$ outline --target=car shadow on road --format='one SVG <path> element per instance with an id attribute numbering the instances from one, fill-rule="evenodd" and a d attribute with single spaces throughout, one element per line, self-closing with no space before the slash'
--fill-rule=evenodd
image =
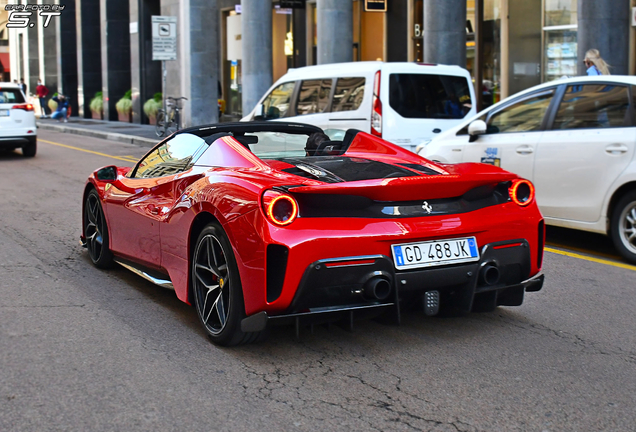
<path id="1" fill-rule="evenodd" d="M 353 331 L 349 329 L 347 324 L 342 322 L 312 326 L 302 326 L 297 338 L 295 326 L 275 326 L 268 328 L 262 340 L 252 344 L 230 348 L 218 347 L 210 342 L 196 315 L 195 309 L 179 300 L 173 291 L 161 288 L 119 266 L 107 271 L 99 270 L 93 267 L 87 254 L 83 254 L 81 267 L 86 267 L 89 279 L 106 277 L 112 282 L 105 282 L 113 288 L 105 294 L 100 288 L 87 288 L 92 294 L 93 299 L 112 311 L 124 323 L 134 328 L 136 333 L 146 333 L 145 337 L 158 337 L 166 347 L 171 339 L 180 345 L 184 343 L 195 345 L 202 356 L 211 350 L 220 350 L 245 360 L 252 359 L 258 363 L 258 356 L 282 358 L 288 355 L 297 356 L 299 351 L 334 353 L 346 351 L 351 353 L 366 352 L 370 355 L 390 356 L 392 352 L 417 349 L 427 351 L 434 347 L 465 347 L 510 337 L 510 325 L 517 328 L 532 325 L 523 313 L 523 306 L 514 309 L 501 307 L 491 313 L 474 313 L 459 317 L 428 317 L 421 311 L 403 311 L 401 325 L 385 323 L 381 320 L 369 319 L 354 321 Z"/>

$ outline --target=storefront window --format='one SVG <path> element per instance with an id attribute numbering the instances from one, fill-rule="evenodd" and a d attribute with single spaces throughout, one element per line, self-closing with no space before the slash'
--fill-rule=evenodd
<path id="1" fill-rule="evenodd" d="M 571 25 L 577 25 L 577 0 L 545 0 L 544 23 L 544 27 Z"/>
<path id="2" fill-rule="evenodd" d="M 483 78 L 482 93 L 482 108 L 486 108 L 500 100 L 501 60 L 501 18 L 500 13 L 502 0 L 483 0 L 484 16 L 484 20 L 482 29 L 483 33 L 483 59 L 482 74 Z M 474 30 L 476 26 L 475 17 L 475 0 L 467 0 L 467 40 L 466 44 L 467 60 L 467 67 L 474 79 L 474 68 L 476 41 Z"/>
<path id="3" fill-rule="evenodd" d="M 549 81 L 554 80 L 565 76 L 576 75 L 577 71 L 577 0 L 545 0 L 544 21 L 544 54 L 543 81 Z"/>
<path id="4" fill-rule="evenodd" d="M 553 30 L 545 31 L 545 57 L 544 80 L 549 81 L 563 77 L 577 74 L 577 31 L 575 30 Z"/>
<path id="5" fill-rule="evenodd" d="M 423 0 L 415 0 L 414 5 L 413 12 L 414 10 L 413 19 L 413 41 L 414 61 L 419 62 L 424 62 L 423 39 Z"/>

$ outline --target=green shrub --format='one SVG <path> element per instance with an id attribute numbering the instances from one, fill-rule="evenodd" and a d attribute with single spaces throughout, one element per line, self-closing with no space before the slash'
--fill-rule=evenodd
<path id="1" fill-rule="evenodd" d="M 132 91 L 131 89 L 129 90 L 124 94 L 123 98 L 126 99 L 131 100 L 132 98 Z"/>
<path id="2" fill-rule="evenodd" d="M 132 108 L 132 103 L 131 99 L 127 99 L 124 95 L 116 104 L 116 109 L 118 113 L 123 114 L 128 114 L 131 112 Z"/>
<path id="3" fill-rule="evenodd" d="M 158 92 L 153 95 L 153 99 L 157 102 L 161 104 L 162 104 L 163 98 L 163 94 L 160 92 Z"/>
<path id="4" fill-rule="evenodd" d="M 153 98 L 146 101 L 143 106 L 144 113 L 149 117 L 155 117 L 158 111 L 161 107 L 161 101 L 158 101 L 154 98 Z"/>
<path id="5" fill-rule="evenodd" d="M 103 110 L 103 93 L 100 91 L 95 94 L 95 95 L 93 99 L 92 98 L 89 106 L 90 106 L 91 111 L 98 112 L 102 112 Z"/>

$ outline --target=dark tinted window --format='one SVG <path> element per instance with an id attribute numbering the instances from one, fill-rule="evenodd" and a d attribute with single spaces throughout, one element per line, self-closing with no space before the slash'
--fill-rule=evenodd
<path id="1" fill-rule="evenodd" d="M 158 146 L 140 161 L 133 176 L 135 178 L 148 178 L 165 176 L 182 172 L 190 168 L 207 147 L 207 145 L 203 139 L 195 135 L 184 133 L 176 136 Z"/>
<path id="2" fill-rule="evenodd" d="M 463 77 L 445 76 L 421 74 L 391 74 L 389 80 L 389 103 L 392 109 L 403 117 L 410 118 L 425 118 L 458 119 L 463 118 L 468 112 L 472 105 L 469 89 L 469 82 Z"/>
<path id="3" fill-rule="evenodd" d="M 19 89 L 0 89 L 0 103 L 24 103 L 25 101 L 24 97 Z"/>
<path id="4" fill-rule="evenodd" d="M 298 98 L 297 106 L 296 110 L 298 115 L 318 113 L 324 112 L 328 105 L 332 84 L 332 79 L 325 79 L 323 80 L 308 80 L 302 82 Z"/>
<path id="5" fill-rule="evenodd" d="M 289 108 L 291 98 L 295 85 L 294 81 L 282 84 L 274 89 L 263 101 L 264 108 L 263 112 L 265 119 L 274 119 L 283 117 L 286 115 Z"/>
<path id="6" fill-rule="evenodd" d="M 357 110 L 361 104 L 364 96 L 365 78 L 339 78 L 337 81 L 332 104 L 331 112 L 350 111 Z"/>
<path id="7" fill-rule="evenodd" d="M 628 117 L 628 110 L 629 104 L 627 86 L 598 84 L 596 85 L 572 85 L 568 86 L 554 121 L 553 129 L 602 128 L 628 126 L 631 122 Z"/>
<path id="8" fill-rule="evenodd" d="M 513 103 L 494 113 L 488 120 L 487 124 L 488 126 L 487 133 L 502 133 L 523 132 L 536 131 L 540 130 L 546 111 L 549 106 L 554 94 L 554 90 L 549 90 Z"/>

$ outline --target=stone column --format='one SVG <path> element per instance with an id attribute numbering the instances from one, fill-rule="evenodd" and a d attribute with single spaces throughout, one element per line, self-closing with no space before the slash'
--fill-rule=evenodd
<path id="1" fill-rule="evenodd" d="M 44 69 L 40 72 L 40 76 L 48 88 L 51 95 L 58 91 L 58 60 L 57 43 L 58 35 L 57 26 L 50 23 L 47 28 L 43 27 L 43 20 L 40 18 L 38 25 L 43 34 L 43 65 Z M 72 13 L 66 12 L 62 12 L 62 15 L 69 15 Z M 31 92 L 35 95 L 35 86 Z M 61 16 L 54 18 L 59 20 Z"/>
<path id="2" fill-rule="evenodd" d="M 272 0 L 242 0 L 242 80 L 242 109 L 243 115 L 248 114 L 272 84 L 273 78 L 272 41 Z"/>
<path id="3" fill-rule="evenodd" d="M 70 2 L 65 5 L 63 13 L 56 19 L 57 35 L 56 41 L 57 47 L 57 84 L 59 92 L 68 96 L 70 100 L 71 111 L 71 115 L 78 116 L 78 77 L 77 54 L 77 40 L 76 11 L 75 2 Z M 54 92 L 52 91 L 48 79 L 45 82 L 49 89 L 49 100 Z"/>
<path id="4" fill-rule="evenodd" d="M 423 36 L 424 50 L 424 62 L 429 63 L 456 65 L 466 68 L 466 0 L 424 0 L 424 32 Z"/>
<path id="5" fill-rule="evenodd" d="M 353 61 L 353 5 L 352 0 L 317 0 L 317 64 L 322 64 L 348 62 Z"/>
<path id="6" fill-rule="evenodd" d="M 27 97 L 31 94 L 35 94 L 38 79 L 40 78 L 39 39 L 39 35 L 38 34 L 41 28 L 33 26 L 27 30 L 27 47 L 26 51 L 28 62 L 28 76 L 23 76 L 24 80 L 27 86 Z"/>
<path id="7" fill-rule="evenodd" d="M 130 0 L 130 23 L 136 23 L 136 32 L 130 33 L 131 69 L 131 82 L 133 109 L 133 123 L 148 123 L 147 117 L 143 111 L 143 104 L 156 93 L 162 91 L 161 74 L 161 61 L 152 61 L 152 36 L 151 15 L 161 15 L 160 0 Z"/>
<path id="8" fill-rule="evenodd" d="M 579 75 L 586 75 L 586 68 L 582 62 L 585 56 L 586 51 L 590 49 L 598 49 L 603 59 L 611 66 L 610 73 L 616 75 L 624 75 L 628 74 L 629 50 L 630 0 L 578 0 L 578 34 L 577 38 L 578 70 Z"/>
<path id="9" fill-rule="evenodd" d="M 131 87 L 131 75 L 130 62 L 125 60 L 130 59 L 129 14 L 129 0 L 100 0 L 100 11 L 102 19 L 100 20 L 101 40 L 102 82 L 102 87 L 104 106 L 104 119 L 113 121 L 117 120 L 118 116 L 115 105 Z"/>
<path id="10" fill-rule="evenodd" d="M 189 43 L 185 44 L 186 50 L 185 55 L 188 59 L 188 69 L 182 73 L 187 73 L 189 77 L 185 82 L 185 95 L 188 99 L 184 116 L 185 125 L 190 126 L 218 123 L 218 106 L 217 101 L 218 97 L 219 69 L 219 12 L 216 0 L 189 0 L 189 23 L 187 27 L 189 32 Z M 271 39 L 271 20 L 270 22 L 270 41 Z M 254 3 L 257 0 L 249 0 Z"/>
<path id="11" fill-rule="evenodd" d="M 91 118 L 90 101 L 94 97 L 95 93 L 102 90 L 102 73 L 101 56 L 100 31 L 100 15 L 99 0 L 83 0 L 76 2 L 77 48 L 77 57 L 78 83 L 77 87 L 78 113 L 80 117 Z"/>

